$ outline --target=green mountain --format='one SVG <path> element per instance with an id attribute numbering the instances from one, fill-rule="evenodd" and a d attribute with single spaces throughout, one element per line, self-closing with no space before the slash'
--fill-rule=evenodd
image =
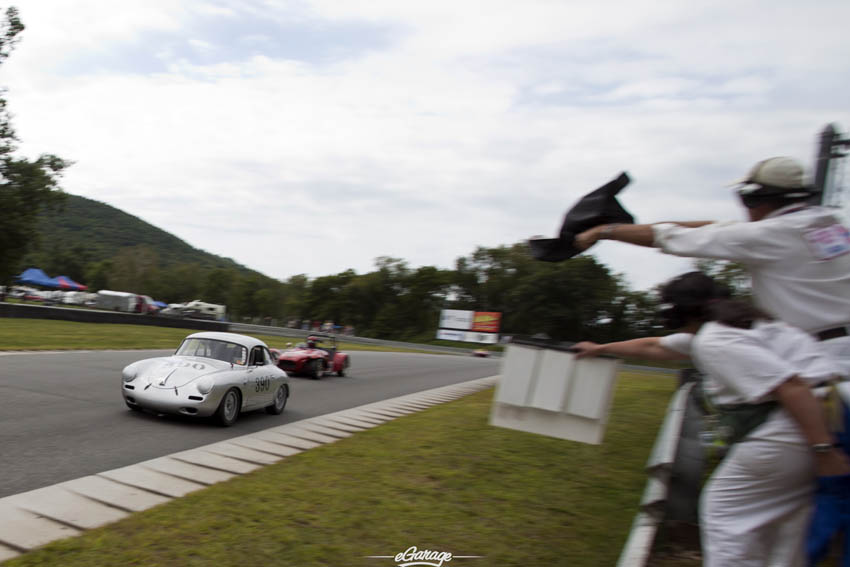
<path id="1" fill-rule="evenodd" d="M 206 270 L 221 268 L 232 269 L 245 274 L 262 275 L 229 259 L 196 248 L 173 235 L 134 216 L 102 202 L 79 196 L 67 194 L 67 199 L 61 208 L 40 213 L 38 230 L 40 237 L 37 249 L 30 252 L 24 260 L 23 267 L 40 267 L 52 275 L 73 271 L 78 273 L 65 275 L 81 277 L 86 265 L 112 259 L 124 249 L 143 246 L 155 252 L 160 269 L 178 265 L 194 265 Z"/>

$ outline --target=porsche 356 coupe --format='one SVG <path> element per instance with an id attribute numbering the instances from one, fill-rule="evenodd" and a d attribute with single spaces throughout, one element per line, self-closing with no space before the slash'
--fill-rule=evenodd
<path id="1" fill-rule="evenodd" d="M 287 373 L 277 367 L 265 343 L 249 336 L 219 332 L 200 332 L 187 336 L 172 356 L 146 359 L 132 363 L 123 369 L 121 389 L 126 405 L 131 409 L 199 417 L 212 416 L 223 426 L 231 426 L 242 412 L 264 408 L 268 413 L 278 415 L 284 410 L 290 393 Z"/>

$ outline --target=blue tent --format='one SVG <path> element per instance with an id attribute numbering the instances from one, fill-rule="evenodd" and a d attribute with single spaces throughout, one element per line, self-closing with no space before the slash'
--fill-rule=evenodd
<path id="1" fill-rule="evenodd" d="M 58 282 L 53 278 L 48 277 L 41 269 L 33 268 L 29 268 L 15 278 L 19 284 L 32 285 L 54 289 L 58 289 L 60 286 Z"/>

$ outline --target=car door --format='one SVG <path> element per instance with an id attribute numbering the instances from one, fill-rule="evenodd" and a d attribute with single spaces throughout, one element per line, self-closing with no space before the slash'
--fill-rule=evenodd
<path id="1" fill-rule="evenodd" d="M 265 401 L 264 406 L 271 405 L 274 401 L 276 392 L 280 385 L 285 382 L 284 373 L 278 369 L 276 362 L 270 351 L 266 348 L 262 348 L 265 363 L 263 367 L 264 372 L 268 379 L 267 382 L 269 387 L 266 391 Z"/>
<path id="2" fill-rule="evenodd" d="M 266 406 L 270 403 L 272 398 L 271 387 L 271 382 L 268 370 L 270 362 L 270 357 L 265 349 L 261 346 L 256 346 L 252 348 L 249 358 L 248 374 L 248 382 L 245 388 L 245 393 L 247 404 L 246 409 L 253 409 Z"/>

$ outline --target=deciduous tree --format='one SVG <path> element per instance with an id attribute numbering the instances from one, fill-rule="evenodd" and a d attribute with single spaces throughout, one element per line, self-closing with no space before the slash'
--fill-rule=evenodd
<path id="1" fill-rule="evenodd" d="M 39 210 L 46 206 L 55 206 L 60 204 L 64 195 L 58 185 L 58 178 L 69 163 L 54 155 L 44 154 L 32 161 L 15 155 L 18 140 L 13 127 L 5 96 L 6 90 L 0 88 L 0 212 L 0 281 L 7 282 L 20 269 L 19 262 L 30 248 L 37 243 L 36 221 Z M 0 64 L 8 58 L 24 29 L 16 8 L 10 7 L 5 12 L 5 19 L 0 22 Z"/>

